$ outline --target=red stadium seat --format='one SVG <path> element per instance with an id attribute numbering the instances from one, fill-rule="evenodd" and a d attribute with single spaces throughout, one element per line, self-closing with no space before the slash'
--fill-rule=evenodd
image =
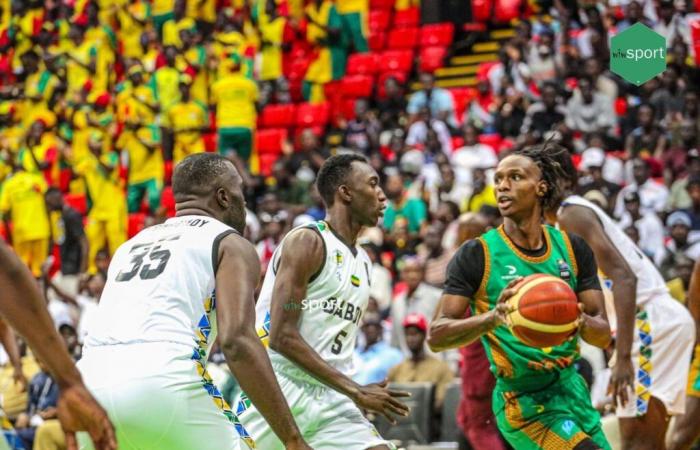
<path id="1" fill-rule="evenodd" d="M 484 23 L 489 21 L 491 16 L 491 12 L 493 7 L 493 0 L 471 0 L 471 8 L 472 12 L 473 20 L 478 23 Z"/>
<path id="2" fill-rule="evenodd" d="M 268 154 L 272 154 L 279 155 L 282 151 L 283 144 L 288 138 L 288 130 L 284 128 L 274 128 L 272 129 L 261 129 L 256 131 L 256 147 L 259 155 Z"/>
<path id="3" fill-rule="evenodd" d="M 352 75 L 350 76 L 345 76 L 342 80 L 341 93 L 342 91 L 343 96 L 355 98 L 360 97 L 370 97 L 372 94 L 374 82 L 372 77 L 363 75 Z"/>
<path id="4" fill-rule="evenodd" d="M 395 4 L 395 0 L 370 0 L 370 10 L 386 10 L 390 11 L 393 10 Z"/>
<path id="5" fill-rule="evenodd" d="M 410 50 L 385 50 L 381 56 L 379 66 L 381 72 L 398 72 L 409 73 L 413 66 L 413 52 Z"/>
<path id="6" fill-rule="evenodd" d="M 175 214 L 175 201 L 173 191 L 171 186 L 167 186 L 163 188 L 161 196 L 161 205 L 165 211 L 167 217 L 173 217 Z"/>
<path id="7" fill-rule="evenodd" d="M 418 28 L 403 28 L 401 29 L 392 29 L 389 33 L 387 44 L 387 47 L 391 49 L 412 49 L 417 46 L 419 37 L 419 32 Z"/>
<path id="8" fill-rule="evenodd" d="M 474 88 L 455 88 L 449 90 L 452 94 L 455 108 L 455 113 L 458 121 L 461 122 L 462 121 L 462 117 L 469 103 L 476 97 L 477 93 Z"/>
<path id="9" fill-rule="evenodd" d="M 128 234 L 128 238 L 132 238 L 134 236 L 139 232 L 144 229 L 146 217 L 147 217 L 145 213 L 140 212 L 129 214 L 128 219 L 128 226 L 127 230 Z"/>
<path id="10" fill-rule="evenodd" d="M 371 51 L 377 52 L 382 50 L 385 48 L 386 38 L 386 33 L 383 31 L 370 31 L 368 41 L 368 45 Z"/>
<path id="11" fill-rule="evenodd" d="M 415 27 L 419 26 L 420 17 L 420 13 L 419 8 L 415 7 L 411 7 L 404 10 L 396 11 L 394 15 L 393 25 L 398 28 Z"/>
<path id="12" fill-rule="evenodd" d="M 347 120 L 352 120 L 356 118 L 355 111 L 355 105 L 356 99 L 344 99 L 341 104 L 341 115 Z"/>
<path id="13" fill-rule="evenodd" d="M 261 123 L 262 127 L 270 128 L 285 127 L 292 127 L 295 121 L 296 107 L 294 104 L 276 104 L 272 105 L 267 105 L 263 110 L 261 117 Z"/>
<path id="14" fill-rule="evenodd" d="M 438 68 L 443 67 L 445 57 L 447 53 L 447 49 L 444 47 L 425 47 L 420 50 L 420 63 L 419 67 L 422 72 L 434 72 Z"/>
<path id="15" fill-rule="evenodd" d="M 64 197 L 64 202 L 79 212 L 83 216 L 87 214 L 87 200 L 85 194 L 66 194 Z"/>
<path id="16" fill-rule="evenodd" d="M 483 134 L 479 135 L 478 140 L 481 144 L 487 145 L 493 148 L 494 150 L 499 148 L 503 139 L 501 135 L 497 133 L 491 134 Z"/>
<path id="17" fill-rule="evenodd" d="M 373 10 L 375 11 L 370 11 L 368 19 L 369 29 L 371 31 L 379 31 L 388 30 L 391 18 L 391 12 L 387 10 Z"/>
<path id="18" fill-rule="evenodd" d="M 296 124 L 300 127 L 321 126 L 325 126 L 329 122 L 330 110 L 330 106 L 329 102 L 319 103 L 320 104 L 302 103 L 298 106 Z"/>
<path id="19" fill-rule="evenodd" d="M 378 55 L 371 53 L 354 53 L 349 56 L 347 62 L 347 75 L 372 75 L 377 72 L 378 66 Z"/>
<path id="20" fill-rule="evenodd" d="M 448 47 L 452 44 L 454 33 L 454 25 L 451 23 L 440 23 L 425 25 L 421 28 L 420 35 L 420 47 L 437 46 Z"/>
<path id="21" fill-rule="evenodd" d="M 499 63 L 498 62 L 490 61 L 486 62 L 483 62 L 479 64 L 476 75 L 477 79 L 482 80 L 488 79 L 488 74 L 492 67 Z"/>
<path id="22" fill-rule="evenodd" d="M 459 136 L 453 136 L 451 139 L 453 151 L 455 151 L 460 148 L 464 145 L 464 138 L 463 138 Z"/>
<path id="23" fill-rule="evenodd" d="M 258 154 L 259 166 L 260 174 L 266 177 L 268 177 L 272 175 L 273 168 L 275 164 L 279 158 L 279 154 Z"/>

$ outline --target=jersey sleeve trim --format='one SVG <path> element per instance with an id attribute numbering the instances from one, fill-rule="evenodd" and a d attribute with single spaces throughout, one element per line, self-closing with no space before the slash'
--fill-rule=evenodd
<path id="1" fill-rule="evenodd" d="M 212 267 L 215 276 L 218 269 L 219 258 L 218 257 L 219 253 L 219 249 L 221 241 L 226 237 L 231 234 L 238 234 L 238 232 L 232 229 L 229 229 L 217 235 L 213 242 L 212 247 Z"/>
<path id="2" fill-rule="evenodd" d="M 490 253 L 488 249 L 488 243 L 481 237 L 476 238 L 481 244 L 482 250 L 484 254 L 484 268 L 481 280 L 478 288 L 474 296 L 477 299 L 486 298 L 486 290 L 488 281 L 490 277 L 491 268 Z"/>
<path id="3" fill-rule="evenodd" d="M 327 256 L 327 252 L 326 243 L 321 233 L 315 225 L 311 226 L 307 227 L 317 233 L 323 244 L 323 256 L 322 263 L 317 272 L 313 274 L 309 280 L 309 283 L 314 281 L 320 276 L 324 269 L 326 264 Z"/>

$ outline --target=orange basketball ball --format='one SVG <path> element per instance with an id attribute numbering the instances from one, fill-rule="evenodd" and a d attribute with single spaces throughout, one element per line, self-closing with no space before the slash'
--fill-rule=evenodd
<path id="1" fill-rule="evenodd" d="M 543 274 L 535 274 L 524 278 L 521 282 L 516 285 L 517 291 L 515 295 L 508 300 L 513 310 L 509 315 L 509 322 L 512 333 L 524 343 L 530 346 L 544 348 L 559 345 L 577 332 L 577 320 L 579 316 L 578 301 L 576 294 L 565 281 L 554 276 Z"/>

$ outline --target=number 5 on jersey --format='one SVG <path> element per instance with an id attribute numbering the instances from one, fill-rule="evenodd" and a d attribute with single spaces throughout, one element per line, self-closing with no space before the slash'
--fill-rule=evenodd
<path id="1" fill-rule="evenodd" d="M 136 244 L 130 249 L 131 261 L 130 260 L 131 267 L 127 270 L 121 270 L 116 278 L 116 282 L 126 282 L 131 280 L 138 274 L 141 280 L 149 280 L 155 278 L 164 271 L 171 255 L 170 251 L 166 249 L 161 249 L 161 244 L 155 245 L 152 243 Z M 170 241 L 179 239 L 179 235 L 168 239 L 159 240 L 158 243 L 166 240 Z M 144 261 L 147 257 L 150 262 L 144 265 Z"/>

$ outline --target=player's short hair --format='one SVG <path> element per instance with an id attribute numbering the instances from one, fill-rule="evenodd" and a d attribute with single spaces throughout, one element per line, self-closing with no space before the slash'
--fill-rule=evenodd
<path id="1" fill-rule="evenodd" d="M 316 185 L 319 193 L 326 207 L 333 206 L 336 191 L 339 187 L 347 182 L 352 169 L 352 163 L 357 162 L 368 163 L 367 159 L 361 155 L 353 153 L 332 156 L 326 160 L 319 171 L 316 181 Z"/>
<path id="2" fill-rule="evenodd" d="M 229 170 L 232 163 L 225 157 L 214 153 L 199 153 L 187 157 L 175 167 L 172 179 L 172 187 L 174 196 L 185 195 L 204 195 L 212 191 L 215 187 L 212 182 Z"/>
<path id="3" fill-rule="evenodd" d="M 541 172 L 543 181 L 547 184 L 547 191 L 542 198 L 542 205 L 546 210 L 557 206 L 564 196 L 564 190 L 563 181 L 569 181 L 573 187 L 577 185 L 577 173 L 568 150 L 564 146 L 552 141 L 547 141 L 545 143 L 524 148 L 515 152 L 516 154 L 530 158 L 539 168 Z"/>

